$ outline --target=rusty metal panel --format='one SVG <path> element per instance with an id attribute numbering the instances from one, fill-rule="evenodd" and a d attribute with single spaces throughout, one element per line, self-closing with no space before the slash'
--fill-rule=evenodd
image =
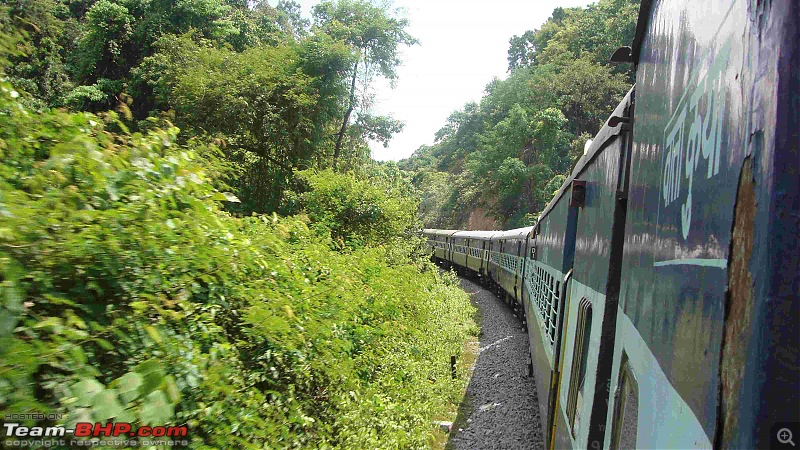
<path id="1" fill-rule="evenodd" d="M 744 382 L 744 367 L 747 361 L 747 348 L 752 337 L 753 301 L 753 278 L 749 265 L 753 253 L 755 218 L 756 211 L 755 190 L 752 168 L 752 159 L 745 160 L 740 178 L 735 211 L 730 259 L 728 289 L 720 364 L 719 419 L 720 427 L 717 431 L 719 442 L 726 448 L 731 448 L 732 439 L 739 425 L 740 410 L 742 406 L 738 395 Z"/>

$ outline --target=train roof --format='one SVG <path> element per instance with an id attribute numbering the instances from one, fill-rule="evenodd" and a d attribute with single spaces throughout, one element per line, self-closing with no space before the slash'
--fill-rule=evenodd
<path id="1" fill-rule="evenodd" d="M 423 229 L 422 232 L 426 235 L 450 236 L 459 231 L 460 230 L 452 230 L 430 229 Z"/>
<path id="2" fill-rule="evenodd" d="M 452 236 L 455 237 L 460 237 L 480 239 L 489 239 L 493 236 L 504 232 L 502 231 L 497 231 L 476 230 L 472 231 L 459 231 Z"/>
<path id="3" fill-rule="evenodd" d="M 522 238 L 526 238 L 533 228 L 534 227 L 531 226 L 509 230 L 500 233 L 494 236 L 494 239 L 507 239 Z"/>

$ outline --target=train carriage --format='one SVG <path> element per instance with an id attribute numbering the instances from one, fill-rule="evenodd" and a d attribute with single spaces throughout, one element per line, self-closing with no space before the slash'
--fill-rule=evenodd
<path id="1" fill-rule="evenodd" d="M 618 194 L 624 190 L 624 171 L 631 127 L 625 120 L 633 109 L 633 89 L 617 108 L 609 121 L 600 131 L 565 183 L 540 217 L 532 243 L 531 275 L 527 281 L 529 300 L 526 310 L 533 312 L 537 321 L 529 320 L 531 351 L 537 384 L 540 389 L 539 402 L 547 433 L 557 447 L 590 447 L 592 424 L 604 420 L 594 409 L 594 405 L 605 404 L 604 392 L 594 388 L 606 384 L 609 376 L 603 372 L 603 361 L 599 356 L 608 344 L 602 330 L 614 327 L 615 317 L 609 310 L 608 304 L 618 286 L 612 266 L 620 257 L 611 250 L 621 246 L 624 205 Z"/>
<path id="2" fill-rule="evenodd" d="M 564 309 L 566 288 L 565 284 L 572 275 L 571 271 L 575 252 L 575 240 L 578 211 L 585 197 L 585 183 L 577 180 L 571 180 L 564 184 L 538 221 L 529 237 L 528 250 L 525 261 L 525 273 L 522 291 L 524 308 L 530 340 L 530 355 L 537 388 L 540 413 L 540 417 L 546 418 L 552 409 L 550 405 L 555 399 L 544 393 L 550 393 L 553 374 L 553 367 L 557 365 L 555 360 L 560 348 L 563 316 L 560 312 Z M 580 163 L 575 170 L 582 168 Z"/>
<path id="3" fill-rule="evenodd" d="M 552 447 L 658 448 L 769 447 L 777 424 L 798 421 L 798 329 L 796 296 L 798 281 L 797 111 L 789 102 L 798 95 L 798 6 L 787 2 L 755 5 L 748 2 L 692 2 L 675 0 L 643 3 L 636 40 L 626 56 L 637 65 L 637 83 L 600 132 L 556 198 L 542 215 L 534 243 L 536 260 L 566 269 L 572 240 L 575 244 L 571 273 L 556 273 L 568 283 L 563 300 L 565 318 L 558 323 L 551 367 L 542 367 L 541 349 L 548 339 L 544 326 L 530 337 L 538 376 L 549 379 L 546 434 Z M 574 223 L 563 211 L 567 190 L 584 198 Z M 545 283 L 537 295 L 547 297 L 550 285 Z M 765 381 L 782 380 L 781 389 Z M 781 211 L 785 220 L 769 220 Z M 770 356 L 768 350 L 778 351 L 781 357 Z"/>
<path id="4" fill-rule="evenodd" d="M 505 292 L 505 296 L 512 305 L 517 304 L 521 305 L 521 291 L 520 287 L 522 283 L 524 264 L 524 257 L 527 250 L 527 238 L 533 227 L 525 227 L 503 232 L 492 239 L 498 240 L 500 245 L 499 254 L 499 268 L 496 273 L 496 281 L 500 288 Z"/>
<path id="5" fill-rule="evenodd" d="M 500 237 L 503 232 L 498 232 L 493 235 L 489 243 L 489 253 L 487 281 L 490 286 L 495 290 L 499 287 L 499 273 L 501 269 L 501 256 L 502 244 L 500 240 Z"/>
<path id="6" fill-rule="evenodd" d="M 453 239 L 465 239 L 465 247 L 466 254 L 464 268 L 482 277 L 486 275 L 488 267 L 488 257 L 491 238 L 499 232 L 491 231 L 459 231 L 453 235 Z"/>
<path id="7" fill-rule="evenodd" d="M 468 237 L 458 234 L 464 232 L 457 232 L 449 237 L 452 243 L 452 252 L 450 258 L 450 262 L 456 266 L 460 273 L 464 273 L 463 269 L 467 267 L 467 257 L 469 241 Z"/>
<path id="8" fill-rule="evenodd" d="M 446 262 L 450 260 L 451 244 L 450 237 L 459 230 L 448 230 L 424 229 L 422 232 L 424 237 L 427 239 L 428 248 L 432 253 L 433 258 L 441 262 Z"/>

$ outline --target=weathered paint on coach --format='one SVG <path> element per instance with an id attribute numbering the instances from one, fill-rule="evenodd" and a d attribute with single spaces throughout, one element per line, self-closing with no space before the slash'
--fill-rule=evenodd
<path id="1" fill-rule="evenodd" d="M 711 1 L 668 0 L 644 3 L 640 23 L 648 22 L 633 50 L 638 63 L 630 191 L 624 249 L 619 318 L 611 390 L 616 393 L 626 370 L 638 380 L 638 447 L 769 447 L 772 423 L 800 420 L 798 336 L 798 232 L 798 138 L 800 7 L 795 1 Z M 620 437 L 607 434 L 604 446 L 614 446 Z M 616 410 L 614 395 L 609 406 Z M 613 428 L 610 413 L 606 425 Z"/>

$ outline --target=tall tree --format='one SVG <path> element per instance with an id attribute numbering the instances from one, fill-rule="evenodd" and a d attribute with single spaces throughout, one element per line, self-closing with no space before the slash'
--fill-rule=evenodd
<path id="1" fill-rule="evenodd" d="M 357 55 L 350 74 L 349 94 L 334 149 L 333 162 L 335 168 L 340 156 L 344 139 L 350 119 L 356 107 L 356 91 L 359 72 L 365 74 L 364 82 L 369 84 L 370 66 L 374 66 L 380 75 L 392 81 L 396 79 L 396 68 L 400 64 L 399 49 L 400 45 L 412 45 L 419 42 L 406 31 L 409 22 L 406 18 L 396 17 L 389 13 L 385 7 L 376 6 L 369 2 L 361 0 L 339 0 L 337 1 L 325 1 L 314 7 L 313 14 L 316 29 L 348 44 Z"/>

